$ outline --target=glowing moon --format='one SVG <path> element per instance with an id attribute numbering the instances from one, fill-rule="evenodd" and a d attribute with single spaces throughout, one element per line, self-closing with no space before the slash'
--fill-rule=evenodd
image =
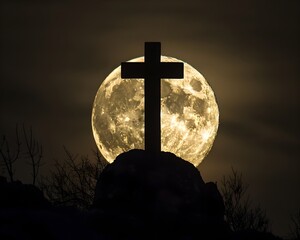
<path id="1" fill-rule="evenodd" d="M 198 166 L 210 150 L 213 144 L 217 132 L 219 120 L 219 111 L 213 91 L 205 79 L 198 71 L 188 64 L 184 62 L 184 79 L 161 79 L 161 137 L 162 151 L 171 152 L 195 165 Z M 111 163 L 120 153 L 125 152 L 131 149 L 144 149 L 144 79 L 121 79 L 121 67 L 119 66 L 102 83 L 96 95 L 93 106 L 92 115 L 92 128 L 94 137 L 98 148 L 107 161 Z M 183 61 L 170 57 L 161 56 L 161 62 L 181 62 Z M 131 60 L 131 62 L 144 62 L 144 57 Z"/>

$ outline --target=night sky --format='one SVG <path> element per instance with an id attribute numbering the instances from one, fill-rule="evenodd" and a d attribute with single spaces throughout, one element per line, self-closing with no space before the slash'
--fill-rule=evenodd
<path id="1" fill-rule="evenodd" d="M 110 72 L 124 61 L 143 55 L 145 41 L 160 41 L 162 45 L 162 54 L 178 58 L 187 62 L 201 72 L 214 90 L 219 105 L 220 115 L 220 124 L 218 134 L 213 147 L 206 159 L 198 167 L 205 181 L 220 181 L 223 175 L 229 174 L 232 167 L 242 172 L 245 180 L 249 185 L 249 191 L 254 203 L 259 203 L 267 212 L 274 233 L 283 236 L 289 232 L 290 215 L 300 208 L 299 109 L 300 18 L 299 11 L 299 1 L 260 1 L 205 1 L 187 0 L 183 1 L 155 0 L 147 1 L 135 0 L 85 1 L 85 4 L 74 1 L 20 1 L 8 0 L 1 3 L 1 29 L 0 134 L 13 135 L 16 124 L 25 124 L 32 127 L 35 135 L 44 146 L 44 159 L 43 174 L 51 168 L 54 159 L 63 156 L 63 144 L 72 152 L 87 155 L 95 148 L 91 127 L 91 113 L 94 97 L 101 83 Z M 25 167 L 17 170 L 17 177 L 24 179 L 31 175 Z"/>

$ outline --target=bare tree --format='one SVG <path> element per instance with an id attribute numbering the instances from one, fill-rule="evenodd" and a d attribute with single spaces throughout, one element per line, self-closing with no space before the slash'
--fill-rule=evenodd
<path id="1" fill-rule="evenodd" d="M 32 173 L 32 184 L 34 185 L 36 184 L 36 180 L 39 173 L 39 171 L 41 164 L 43 150 L 42 146 L 33 136 L 32 131 L 32 127 L 30 127 L 28 133 L 27 132 L 24 125 L 23 126 L 23 132 L 26 148 L 25 155 L 29 160 L 29 164 L 31 165 Z"/>
<path id="2" fill-rule="evenodd" d="M 269 221 L 268 221 L 265 210 L 264 210 L 258 205 L 253 207 L 253 205 L 248 194 L 247 196 L 248 185 L 243 182 L 242 174 L 237 172 L 236 170 L 232 169 L 231 175 L 224 177 L 221 183 L 221 192 L 223 196 L 225 207 L 225 216 L 226 220 L 234 232 L 235 231 L 253 230 L 257 231 L 264 232 L 268 230 Z"/>
<path id="3" fill-rule="evenodd" d="M 0 145 L 0 151 L 1 161 L 2 159 L 1 165 L 6 171 L 9 177 L 9 179 L 12 183 L 14 180 L 15 169 L 14 166 L 15 163 L 19 158 L 21 150 L 21 144 L 19 136 L 19 130 L 17 125 L 16 127 L 16 144 L 15 149 L 12 149 L 12 147 L 9 143 L 6 136 L 4 135 L 2 139 L 2 143 Z"/>
<path id="4" fill-rule="evenodd" d="M 32 171 L 32 184 L 35 185 L 38 176 L 42 158 L 42 153 L 43 151 L 42 146 L 39 142 L 33 135 L 32 126 L 27 131 L 24 124 L 20 135 L 19 128 L 16 124 L 16 142 L 15 146 L 8 141 L 6 136 L 4 134 L 2 141 L 0 145 L 0 149 L 1 165 L 7 173 L 11 182 L 15 181 L 14 180 L 15 170 L 15 164 L 19 159 L 24 158 L 29 159 L 28 163 L 31 167 Z M 25 146 L 21 144 L 22 141 L 25 142 Z"/>
<path id="5" fill-rule="evenodd" d="M 290 232 L 292 239 L 299 240 L 300 240 L 300 208 L 297 213 L 291 216 L 293 217 L 291 217 L 292 225 L 290 227 Z"/>
<path id="6" fill-rule="evenodd" d="M 66 158 L 61 161 L 56 161 L 54 169 L 48 177 L 41 178 L 40 186 L 46 196 L 54 205 L 73 206 L 81 208 L 88 208 L 92 203 L 94 197 L 94 193 L 98 177 L 106 165 L 106 161 L 101 157 L 99 152 L 97 149 L 94 153 L 95 160 L 93 161 L 86 156 L 80 156 L 71 154 L 65 147 Z"/>

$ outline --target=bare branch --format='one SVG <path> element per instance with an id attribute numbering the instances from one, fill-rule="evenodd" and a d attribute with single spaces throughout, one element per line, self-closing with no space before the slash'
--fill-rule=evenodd
<path id="1" fill-rule="evenodd" d="M 248 195 L 246 194 L 248 189 L 248 185 L 243 182 L 242 174 L 238 172 L 232 168 L 232 172 L 230 176 L 224 176 L 222 182 L 221 191 L 223 196 L 225 207 L 225 217 L 227 221 L 231 227 L 233 231 L 253 230 L 265 232 L 268 228 L 268 220 L 265 211 L 259 206 L 253 207 L 250 199 Z"/>
<path id="2" fill-rule="evenodd" d="M 32 169 L 32 184 L 34 185 L 36 184 L 36 180 L 38 176 L 42 158 L 43 150 L 42 146 L 33 136 L 32 127 L 29 128 L 29 132 L 28 134 L 24 125 L 23 126 L 23 133 L 25 141 L 26 149 L 26 157 L 29 158 L 29 164 L 31 165 Z"/>
<path id="3" fill-rule="evenodd" d="M 291 223 L 292 223 L 290 227 L 290 234 L 292 238 L 292 239 L 299 240 L 300 238 L 300 209 L 299 209 L 296 214 L 292 215 L 291 218 Z"/>
<path id="4" fill-rule="evenodd" d="M 64 150 L 66 154 L 66 158 L 61 161 L 56 161 L 55 168 L 51 173 L 48 178 L 43 178 L 40 184 L 45 194 L 48 198 L 55 205 L 64 205 L 75 206 L 81 208 L 88 208 L 91 204 L 93 200 L 96 183 L 99 175 L 102 171 L 106 165 L 105 161 L 99 157 L 95 153 L 95 160 L 90 160 L 88 156 L 84 156 L 78 157 L 78 155 L 74 155 L 64 146 Z"/>
<path id="5" fill-rule="evenodd" d="M 14 166 L 13 166 L 15 162 L 19 159 L 21 148 L 21 143 L 19 138 L 19 134 L 18 125 L 16 127 L 16 146 L 14 151 L 12 152 L 11 146 L 10 145 L 5 135 L 4 134 L 3 139 L 0 148 L 0 155 L 2 160 L 2 164 L 0 165 L 4 166 L 7 173 L 11 182 L 15 181 L 14 180 L 14 176 L 15 172 Z"/>

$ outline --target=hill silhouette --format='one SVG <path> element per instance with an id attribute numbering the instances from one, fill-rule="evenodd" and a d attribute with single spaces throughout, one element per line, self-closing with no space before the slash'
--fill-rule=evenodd
<path id="1" fill-rule="evenodd" d="M 31 184 L 24 184 L 20 181 L 16 181 L 9 183 L 7 182 L 6 178 L 0 176 L 0 191 L 1 195 L 0 200 L 0 208 L 18 208 L 37 209 L 41 209 L 46 208 L 50 206 L 50 204 L 47 199 L 43 196 L 43 192 L 35 186 Z"/>
<path id="2" fill-rule="evenodd" d="M 152 155 L 143 150 L 132 150 L 118 156 L 114 162 L 106 167 L 100 176 L 96 188 L 95 201 L 94 199 L 93 208 L 98 210 L 98 217 L 94 223 L 98 224 L 99 228 L 105 229 L 107 234 L 113 235 L 117 239 L 125 239 L 161 239 L 165 238 L 170 239 L 199 239 L 199 237 L 207 239 L 229 239 L 230 233 L 229 229 L 224 220 L 224 203 L 215 183 L 204 183 L 199 171 L 190 163 L 170 153 L 164 152 L 158 155 Z"/>
<path id="3" fill-rule="evenodd" d="M 247 231 L 232 232 L 224 219 L 224 202 L 216 184 L 211 182 L 205 183 L 202 178 L 200 172 L 190 163 L 170 153 L 164 152 L 154 155 L 142 150 L 133 150 L 120 154 L 113 163 L 106 166 L 100 175 L 96 185 L 94 201 L 89 209 L 82 209 L 66 205 L 54 206 L 44 198 L 42 191 L 30 184 L 23 184 L 19 181 L 7 182 L 5 178 L 0 177 L 0 239 L 74 239 L 95 239 L 99 240 L 130 239 L 176 239 L 181 240 L 192 239 L 252 239 L 280 239 L 267 232 Z"/>

